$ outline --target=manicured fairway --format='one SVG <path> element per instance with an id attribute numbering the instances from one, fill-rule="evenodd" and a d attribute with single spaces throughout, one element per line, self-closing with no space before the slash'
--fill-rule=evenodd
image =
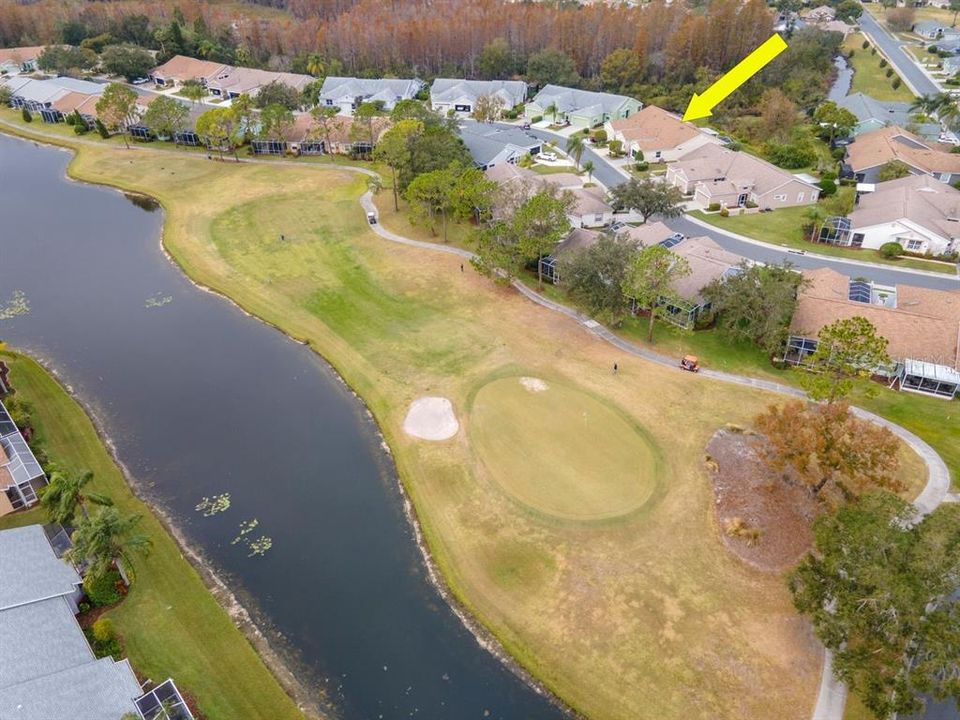
<path id="1" fill-rule="evenodd" d="M 474 449 L 493 481 L 509 495 L 530 509 L 554 518 L 583 521 L 609 519 L 634 512 L 648 501 L 656 488 L 659 465 L 658 452 L 646 434 L 615 408 L 580 390 L 565 384 L 524 377 L 505 377 L 483 385 L 474 397 L 469 419 Z"/>

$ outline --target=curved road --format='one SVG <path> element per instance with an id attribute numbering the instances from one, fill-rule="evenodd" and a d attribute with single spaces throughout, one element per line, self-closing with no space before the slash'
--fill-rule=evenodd
<path id="1" fill-rule="evenodd" d="M 783 249 L 775 245 L 733 234 L 685 215 L 679 218 L 664 220 L 668 227 L 687 236 L 708 236 L 723 248 L 751 260 L 768 264 L 778 264 L 788 261 L 800 270 L 828 267 L 846 275 L 864 277 L 884 285 L 904 284 L 943 290 L 960 289 L 960 278 L 956 275 L 899 269 L 879 264 L 823 256 L 812 252 L 801 254 Z M 589 147 L 584 147 L 583 159 L 594 161 L 593 176 L 609 189 L 626 181 L 629 176 L 602 155 Z M 564 147 L 567 138 L 556 133 L 533 127 L 528 132 L 540 139 L 552 141 L 559 147 Z"/>

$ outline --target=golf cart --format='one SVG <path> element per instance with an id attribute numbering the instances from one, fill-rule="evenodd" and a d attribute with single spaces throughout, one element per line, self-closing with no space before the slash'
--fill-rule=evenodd
<path id="1" fill-rule="evenodd" d="M 372 211 L 367 213 L 367 219 L 369 224 L 373 225 L 377 224 L 377 220 L 376 213 Z"/>
<path id="2" fill-rule="evenodd" d="M 680 368 L 690 372 L 699 372 L 700 368 L 699 360 L 696 356 L 686 355 L 680 360 Z"/>

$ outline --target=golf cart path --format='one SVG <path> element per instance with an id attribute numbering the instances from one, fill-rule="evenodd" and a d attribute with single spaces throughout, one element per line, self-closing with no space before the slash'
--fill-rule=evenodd
<path id="1" fill-rule="evenodd" d="M 918 454 L 926 465 L 928 472 L 927 484 L 913 502 L 921 516 L 930 513 L 942 502 L 955 499 L 949 494 L 950 475 L 946 464 L 931 446 L 912 432 L 875 414 L 857 407 L 851 407 L 855 415 L 887 428 Z M 568 317 L 592 334 L 624 352 L 681 372 L 676 358 L 660 354 L 619 337 L 604 326 L 586 315 L 567 306 L 544 297 L 514 278 L 509 284 L 521 294 L 538 305 Z M 833 657 L 831 651 L 825 650 L 820 687 L 811 720 L 842 720 L 847 699 L 847 687 L 834 677 L 832 670 Z M 403 245 L 457 256 L 467 260 L 477 258 L 476 254 L 465 249 L 407 238 L 384 228 L 379 222 L 379 214 L 369 190 L 359 199 L 365 212 L 374 214 L 378 222 L 369 226 L 380 237 Z M 807 394 L 796 388 L 776 382 L 705 368 L 699 373 L 712 379 L 804 399 Z"/>

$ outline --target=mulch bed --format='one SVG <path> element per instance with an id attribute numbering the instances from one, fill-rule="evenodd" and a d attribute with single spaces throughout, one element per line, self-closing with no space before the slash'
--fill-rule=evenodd
<path id="1" fill-rule="evenodd" d="M 706 447 L 706 464 L 714 485 L 716 515 L 720 534 L 725 545 L 743 561 L 759 569 L 767 571 L 782 571 L 795 565 L 811 547 L 813 542 L 812 524 L 819 512 L 818 502 L 803 485 L 791 479 L 790 474 L 770 472 L 759 456 L 757 449 L 765 440 L 761 436 L 729 428 L 718 430 Z M 752 531 L 759 531 L 759 537 L 752 543 L 747 536 Z M 731 525 L 738 525 L 745 530 L 739 534 L 730 531 Z"/>

